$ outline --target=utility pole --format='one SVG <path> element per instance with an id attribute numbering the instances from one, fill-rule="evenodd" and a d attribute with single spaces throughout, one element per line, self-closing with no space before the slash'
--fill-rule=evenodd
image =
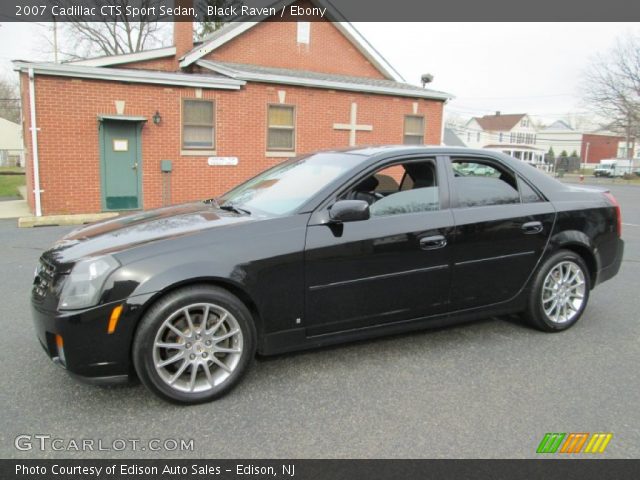
<path id="1" fill-rule="evenodd" d="M 629 167 L 628 165 L 629 172 L 627 172 L 631 175 L 633 171 L 632 165 L 632 161 L 633 155 L 632 157 L 631 140 L 631 122 L 632 122 L 630 113 L 627 114 L 626 129 L 625 133 L 626 137 L 626 157 L 629 162 Z"/>
<path id="2" fill-rule="evenodd" d="M 585 155 L 585 159 L 584 164 L 585 162 L 585 167 L 586 169 L 586 164 L 588 164 L 589 151 L 590 143 L 591 142 L 587 142 L 586 144 Z"/>
<path id="3" fill-rule="evenodd" d="M 56 64 L 59 63 L 58 58 L 58 47 L 57 24 L 55 16 L 53 16 L 53 35 L 54 57 L 54 61 Z"/>

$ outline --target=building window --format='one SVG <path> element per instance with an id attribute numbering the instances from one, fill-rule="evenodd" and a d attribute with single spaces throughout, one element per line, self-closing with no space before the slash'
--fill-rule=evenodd
<path id="1" fill-rule="evenodd" d="M 499 143 L 502 143 L 503 141 L 503 133 L 499 133 Z"/>
<path id="2" fill-rule="evenodd" d="M 403 143 L 411 145 L 420 145 L 424 144 L 424 116 L 406 115 L 404 119 L 404 136 Z"/>
<path id="3" fill-rule="evenodd" d="M 529 125 L 528 117 L 527 119 L 526 117 L 521 120 L 520 125 L 523 127 L 528 127 Z"/>
<path id="4" fill-rule="evenodd" d="M 481 138 L 481 132 L 477 132 L 476 137 L 476 141 L 479 142 L 480 142 Z"/>
<path id="5" fill-rule="evenodd" d="M 284 105 L 268 105 L 268 117 L 267 122 L 268 126 L 267 139 L 267 151 L 295 151 L 295 107 Z"/>
<path id="6" fill-rule="evenodd" d="M 513 132 L 510 133 L 510 138 L 509 143 L 513 144 L 516 143 L 516 134 Z"/>
<path id="7" fill-rule="evenodd" d="M 215 125 L 214 102 L 210 100 L 190 99 L 183 99 L 182 112 L 182 145 L 183 149 L 194 150 L 204 149 L 211 150 L 215 148 L 215 134 L 214 136 Z"/>

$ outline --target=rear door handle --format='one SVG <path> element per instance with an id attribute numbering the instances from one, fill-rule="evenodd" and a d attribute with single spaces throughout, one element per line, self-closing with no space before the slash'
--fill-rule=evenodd
<path id="1" fill-rule="evenodd" d="M 541 222 L 537 221 L 531 221 L 533 222 L 528 222 L 523 224 L 521 227 L 522 231 L 526 234 L 536 234 L 542 232 L 543 228 L 543 226 Z"/>
<path id="2" fill-rule="evenodd" d="M 446 238 L 442 235 L 437 235 L 435 236 L 425 237 L 420 239 L 419 244 L 420 242 L 420 248 L 424 250 L 432 250 L 442 248 L 446 246 L 447 242 Z"/>

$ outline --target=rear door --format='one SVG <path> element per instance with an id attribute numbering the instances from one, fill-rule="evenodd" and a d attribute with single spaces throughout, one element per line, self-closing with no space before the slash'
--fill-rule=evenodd
<path id="1" fill-rule="evenodd" d="M 546 247 L 554 223 L 555 209 L 531 185 L 500 162 L 489 157 L 451 157 L 448 161 L 452 208 L 456 227 L 453 237 L 453 274 L 451 295 L 452 311 L 481 307 L 506 301 L 515 296 L 523 287 L 534 270 Z"/>

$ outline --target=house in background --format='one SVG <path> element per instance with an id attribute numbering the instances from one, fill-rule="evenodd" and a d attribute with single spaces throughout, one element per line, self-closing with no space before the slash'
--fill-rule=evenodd
<path id="1" fill-rule="evenodd" d="M 537 139 L 538 145 L 548 152 L 552 147 L 556 158 L 564 151 L 570 156 L 574 151 L 579 155 L 582 168 L 590 168 L 599 163 L 601 159 L 626 158 L 626 140 L 618 134 L 605 130 L 600 130 L 593 132 L 584 132 L 573 129 L 566 122 L 559 120 L 539 131 Z M 631 148 L 633 149 L 633 142 Z"/>
<path id="2" fill-rule="evenodd" d="M 498 111 L 493 115 L 471 118 L 464 127 L 463 139 L 467 146 L 474 148 L 483 148 L 500 151 L 540 168 L 546 168 L 544 157 L 545 151 L 537 145 L 537 131 L 528 114 L 503 114 Z"/>
<path id="3" fill-rule="evenodd" d="M 443 141 L 442 143 L 446 146 L 461 147 L 465 147 L 467 146 L 461 139 L 456 132 L 454 128 L 444 127 Z"/>
<path id="4" fill-rule="evenodd" d="M 0 166 L 7 167 L 24 166 L 24 155 L 22 133 L 21 125 L 12 122 L 3 118 L 0 118 Z"/>
<path id="5" fill-rule="evenodd" d="M 558 120 L 550 125 L 543 128 L 538 132 L 537 141 L 538 146 L 547 152 L 547 154 L 551 148 L 557 158 L 564 150 L 569 156 L 574 152 L 580 155 L 582 144 L 583 133 L 573 129 L 572 127 L 562 120 Z"/>
<path id="6" fill-rule="evenodd" d="M 271 166 L 295 156 L 318 150 L 372 144 L 441 144 L 443 105 L 451 96 L 445 93 L 408 84 L 350 23 L 329 21 L 342 18 L 330 2 L 313 1 L 289 2 L 305 6 L 316 3 L 327 7 L 327 21 L 303 17 L 272 21 L 257 17 L 255 21 L 227 24 L 198 45 L 193 44 L 193 26 L 188 22 L 174 24 L 174 45 L 168 48 L 61 64 L 15 61 L 14 66 L 20 72 L 25 144 L 31 146 L 26 155 L 28 202 L 35 214 L 61 214 L 144 209 L 216 196 Z"/>

